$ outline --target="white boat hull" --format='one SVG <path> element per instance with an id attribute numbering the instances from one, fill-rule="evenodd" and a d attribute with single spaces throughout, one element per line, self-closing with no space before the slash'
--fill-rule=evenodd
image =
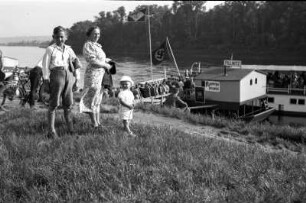
<path id="1" fill-rule="evenodd" d="M 3 64 L 2 72 L 11 72 L 17 65 L 18 67 L 18 60 L 14 58 L 3 56 L 2 59 L 2 66 Z"/>
<path id="2" fill-rule="evenodd" d="M 294 95 L 286 94 L 288 95 L 278 94 L 267 94 L 269 102 L 269 106 L 275 108 L 277 112 L 282 113 L 286 115 L 297 115 L 295 116 L 302 115 L 306 115 L 306 95 Z"/>

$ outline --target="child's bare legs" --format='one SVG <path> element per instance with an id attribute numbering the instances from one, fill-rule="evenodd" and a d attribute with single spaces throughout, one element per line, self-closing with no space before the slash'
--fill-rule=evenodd
<path id="1" fill-rule="evenodd" d="M 130 136 L 135 137 L 136 135 L 131 131 L 129 126 L 130 124 L 130 120 L 123 120 L 124 129 Z"/>
<path id="2" fill-rule="evenodd" d="M 98 126 L 100 126 L 101 125 L 100 120 L 100 104 L 97 108 L 97 110 L 95 114 L 96 118 L 95 118 Z"/>
<path id="3" fill-rule="evenodd" d="M 91 122 L 93 126 L 93 127 L 97 127 L 98 125 L 97 121 L 96 120 L 96 114 L 92 112 L 87 112 L 87 113 L 89 116 L 91 120 Z"/>
<path id="4" fill-rule="evenodd" d="M 131 132 L 129 126 L 129 121 L 127 120 L 123 120 L 124 130 L 129 133 Z"/>

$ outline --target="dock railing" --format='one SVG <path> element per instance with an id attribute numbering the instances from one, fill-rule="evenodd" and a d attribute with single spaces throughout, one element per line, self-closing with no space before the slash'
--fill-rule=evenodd
<path id="1" fill-rule="evenodd" d="M 273 93 L 277 94 L 281 94 L 296 95 L 306 95 L 306 86 L 305 86 L 302 88 L 300 88 L 290 87 L 290 84 L 287 88 L 283 87 L 280 87 L 282 88 L 270 86 L 268 85 L 266 90 L 268 94 L 269 93 L 273 94 Z"/>

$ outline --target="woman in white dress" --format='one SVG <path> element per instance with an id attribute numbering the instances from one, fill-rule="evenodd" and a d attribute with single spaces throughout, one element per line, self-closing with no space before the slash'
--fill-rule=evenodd
<path id="1" fill-rule="evenodd" d="M 112 66 L 108 63 L 111 59 L 106 58 L 106 55 L 98 41 L 100 37 L 100 28 L 96 26 L 92 26 L 94 27 L 89 28 L 86 34 L 88 38 L 83 47 L 83 54 L 88 64 L 85 72 L 84 79 L 84 92 L 81 98 L 80 103 L 80 113 L 88 113 L 90 117 L 92 125 L 95 128 L 100 126 L 100 105 L 102 101 L 103 91 L 101 85 L 102 81 L 105 71 L 108 71 Z"/>

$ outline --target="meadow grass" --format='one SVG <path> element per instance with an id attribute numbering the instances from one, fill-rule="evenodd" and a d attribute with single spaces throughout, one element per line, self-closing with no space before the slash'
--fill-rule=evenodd
<path id="1" fill-rule="evenodd" d="M 93 130 L 90 126 L 89 120 L 84 114 L 74 114 L 76 135 L 67 135 L 61 111 L 57 115 L 56 126 L 61 137 L 55 140 L 49 140 L 45 137 L 46 129 L 46 112 L 33 112 L 27 109 L 17 109 L 3 115 L 0 119 L 0 202 L 185 202 L 306 202 L 306 158 L 304 153 L 294 153 L 283 150 L 275 151 L 264 148 L 257 144 L 252 145 L 199 136 L 192 136 L 166 126 L 162 127 L 136 124 L 130 126 L 139 137 L 131 138 L 124 135 L 121 122 L 110 118 L 102 120 L 104 128 Z"/>

